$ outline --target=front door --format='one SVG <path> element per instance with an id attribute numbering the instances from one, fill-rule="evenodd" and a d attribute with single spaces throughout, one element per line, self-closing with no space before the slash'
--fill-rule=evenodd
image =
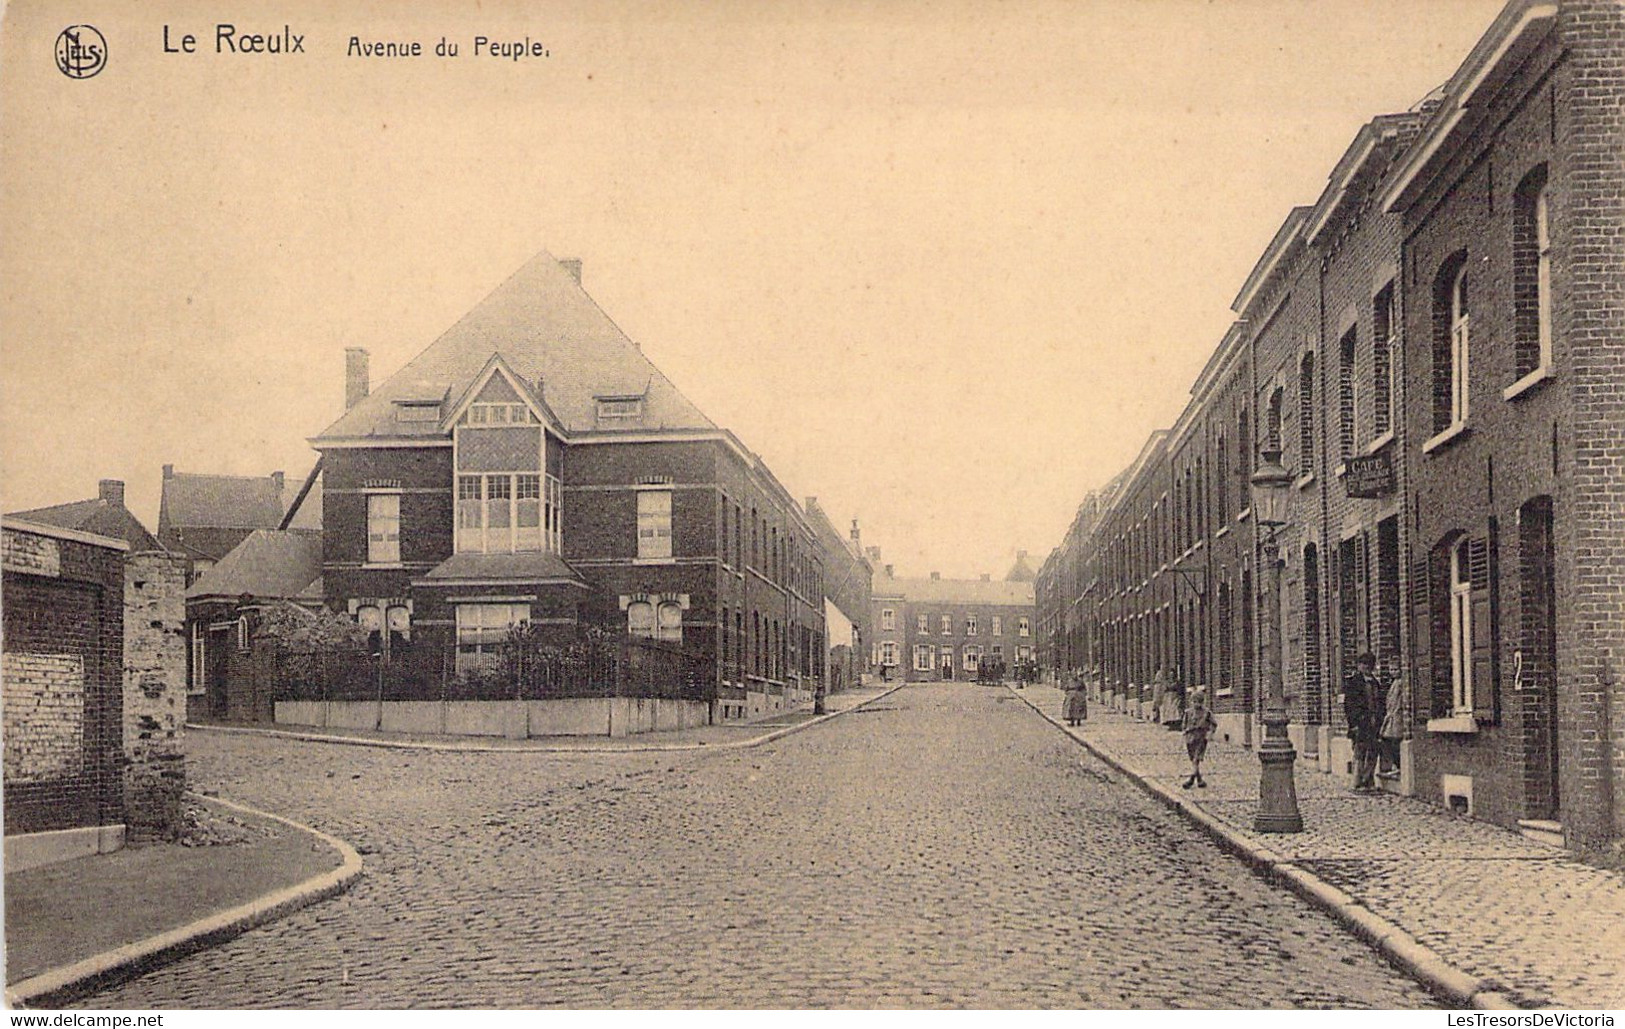
<path id="1" fill-rule="evenodd" d="M 218 626 L 211 626 L 207 638 L 205 658 L 207 709 L 212 718 L 223 719 L 227 713 L 227 688 L 229 655 L 235 643 L 236 622 Z"/>
<path id="2" fill-rule="evenodd" d="M 940 678 L 945 681 L 953 680 L 953 651 L 951 647 L 941 647 L 940 652 L 939 664 L 940 670 Z"/>

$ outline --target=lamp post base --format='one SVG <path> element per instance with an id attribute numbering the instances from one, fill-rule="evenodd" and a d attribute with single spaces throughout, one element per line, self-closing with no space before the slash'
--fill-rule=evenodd
<path id="1" fill-rule="evenodd" d="M 1284 738 L 1272 739 L 1267 738 L 1259 748 L 1260 770 L 1259 807 L 1255 816 L 1254 830 L 1259 832 L 1278 833 L 1296 833 L 1303 831 L 1303 821 L 1298 805 L 1295 788 L 1294 766 L 1297 755 L 1291 743 Z"/>

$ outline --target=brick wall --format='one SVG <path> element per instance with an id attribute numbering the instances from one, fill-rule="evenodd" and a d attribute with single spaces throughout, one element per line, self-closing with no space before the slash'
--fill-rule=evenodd
<path id="1" fill-rule="evenodd" d="M 5 834 L 118 824 L 124 821 L 122 746 L 123 552 L 73 539 L 55 538 L 9 526 L 4 529 L 4 765 Z"/>

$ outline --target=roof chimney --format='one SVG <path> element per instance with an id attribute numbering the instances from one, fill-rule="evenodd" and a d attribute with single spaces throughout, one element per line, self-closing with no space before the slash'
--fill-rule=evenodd
<path id="1" fill-rule="evenodd" d="M 930 574 L 930 581 L 940 581 L 941 577 L 940 572 L 936 571 L 932 571 Z"/>
<path id="2" fill-rule="evenodd" d="M 990 573 L 982 573 L 980 576 L 980 582 L 991 582 L 991 577 Z"/>
<path id="3" fill-rule="evenodd" d="M 893 571 L 894 567 L 891 563 L 884 566 L 885 575 L 888 579 L 893 578 Z"/>
<path id="4" fill-rule="evenodd" d="M 853 518 L 851 524 L 850 535 L 851 541 L 855 544 L 860 544 L 860 532 L 858 518 Z"/>
<path id="5" fill-rule="evenodd" d="M 881 558 L 881 548 L 878 546 L 870 546 L 866 548 L 867 555 L 872 562 L 879 562 Z"/>
<path id="6" fill-rule="evenodd" d="M 1028 550 L 1017 550 L 1017 559 L 1022 560 L 1026 559 L 1028 555 Z"/>
<path id="7" fill-rule="evenodd" d="M 370 388 L 369 352 L 365 349 L 357 347 L 346 348 L 346 384 L 345 407 L 346 411 L 351 409 L 369 394 Z"/>
<path id="8" fill-rule="evenodd" d="M 125 485 L 123 481 L 112 479 L 101 479 L 99 483 L 99 499 L 106 502 L 122 507 L 124 503 L 124 495 Z"/>
<path id="9" fill-rule="evenodd" d="M 174 465 L 166 463 L 162 467 L 162 476 L 164 480 L 172 479 L 174 475 Z"/>
<path id="10" fill-rule="evenodd" d="M 581 259 L 560 259 L 558 263 L 567 271 L 579 286 L 582 282 L 582 277 L 583 267 Z"/>
<path id="11" fill-rule="evenodd" d="M 285 478 L 283 470 L 278 470 L 271 473 L 270 478 L 275 482 L 275 487 L 279 494 L 285 490 Z"/>

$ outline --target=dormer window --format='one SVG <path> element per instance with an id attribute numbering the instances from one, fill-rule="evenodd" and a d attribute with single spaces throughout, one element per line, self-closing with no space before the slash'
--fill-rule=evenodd
<path id="1" fill-rule="evenodd" d="M 441 406 L 439 400 L 427 401 L 414 401 L 396 401 L 396 417 L 398 422 L 407 423 L 429 423 L 438 422 L 441 416 Z"/>
<path id="2" fill-rule="evenodd" d="M 644 402 L 641 396 L 634 397 L 597 397 L 596 417 L 599 422 L 611 424 L 633 422 L 639 420 L 643 417 Z"/>

